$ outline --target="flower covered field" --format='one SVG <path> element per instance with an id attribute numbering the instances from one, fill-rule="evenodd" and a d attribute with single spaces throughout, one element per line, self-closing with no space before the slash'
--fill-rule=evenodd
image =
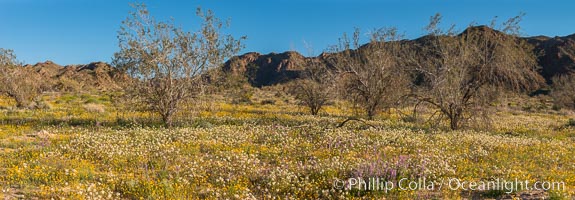
<path id="1" fill-rule="evenodd" d="M 288 101 L 277 101 L 273 105 L 247 104 L 234 105 L 216 97 L 188 106 L 195 117 L 180 119 L 181 124 L 169 130 L 156 124 L 157 116 L 126 110 L 115 106 L 107 95 L 82 95 L 48 94 L 43 97 L 51 108 L 46 110 L 11 110 L 12 102 L 0 99 L 0 196 L 4 199 L 285 199 L 451 199 L 474 198 L 511 198 L 523 195 L 541 195 L 551 199 L 573 199 L 575 195 L 575 123 L 569 120 L 573 114 L 543 111 L 527 111 L 510 108 L 497 111 L 490 129 L 452 131 L 428 128 L 402 121 L 391 112 L 369 121 L 351 121 L 340 127 L 337 126 L 352 114 L 347 105 L 333 104 L 323 110 L 321 116 L 308 116 L 303 109 Z M 497 189 L 471 189 L 470 183 L 483 183 L 498 180 L 529 182 L 526 187 L 520 187 L 516 184 Z M 381 185 L 357 184 L 360 179 L 369 182 L 370 178 L 378 178 L 377 183 L 389 183 L 385 189 Z M 540 194 L 530 191 L 538 182 L 547 189 Z"/>

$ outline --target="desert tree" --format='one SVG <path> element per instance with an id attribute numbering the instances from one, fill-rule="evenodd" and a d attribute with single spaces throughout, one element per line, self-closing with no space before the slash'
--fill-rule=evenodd
<path id="1" fill-rule="evenodd" d="M 426 103 L 438 111 L 438 119 L 447 119 L 452 130 L 458 129 L 472 121 L 489 121 L 489 105 L 495 101 L 500 96 L 501 92 L 518 92 L 536 89 L 543 81 L 536 71 L 537 65 L 535 56 L 532 52 L 532 46 L 519 39 L 519 35 L 521 16 L 514 17 L 497 27 L 495 19 L 490 26 L 470 26 L 458 36 L 455 32 L 453 26 L 447 30 L 440 28 L 441 15 L 437 14 L 431 18 L 430 23 L 426 28 L 430 33 L 415 46 L 414 54 L 404 56 L 404 60 L 408 62 L 419 75 L 421 83 L 415 93 L 417 99 Z"/>
<path id="2" fill-rule="evenodd" d="M 369 43 L 362 46 L 359 45 L 360 41 L 360 32 L 357 28 L 351 40 L 346 34 L 340 39 L 340 43 L 332 48 L 335 53 L 331 54 L 331 64 L 337 69 L 338 75 L 338 85 L 340 94 L 351 101 L 362 109 L 370 120 L 381 110 L 392 108 L 401 98 L 409 92 L 408 86 L 410 82 L 403 71 L 401 63 L 401 57 L 403 49 L 402 39 L 402 35 L 398 33 L 397 28 L 381 28 L 373 31 L 370 35 Z"/>
<path id="3" fill-rule="evenodd" d="M 205 11 L 198 8 L 196 14 L 202 20 L 201 27 L 196 31 L 186 31 L 175 25 L 173 20 L 163 22 L 157 21 L 149 13 L 145 5 L 141 4 L 133 5 L 135 11 L 131 12 L 128 18 L 124 20 L 118 34 L 120 52 L 114 54 L 114 64 L 132 77 L 131 84 L 125 84 L 126 94 L 139 102 L 148 110 L 159 114 L 166 126 L 172 126 L 174 116 L 181 108 L 183 103 L 191 99 L 200 92 L 203 84 L 202 74 L 208 70 L 218 66 L 241 49 L 241 39 L 236 39 L 230 35 L 223 35 L 220 30 L 230 25 L 218 19 L 211 10 Z"/>
<path id="4" fill-rule="evenodd" d="M 38 106 L 35 101 L 41 94 L 41 83 L 39 75 L 29 68 L 24 68 L 21 63 L 17 60 L 16 56 L 12 50 L 4 49 L 0 48 L 0 92 L 12 98 L 16 101 L 18 108 L 33 108 Z"/>
<path id="5" fill-rule="evenodd" d="M 552 78 L 552 90 L 551 95 L 554 100 L 554 104 L 560 108 L 562 107 L 570 109 L 575 110 L 575 74 L 570 74 L 566 75 L 558 76 Z"/>
<path id="6" fill-rule="evenodd" d="M 326 105 L 333 95 L 334 85 L 334 74 L 331 69 L 328 68 L 326 64 L 319 59 L 313 58 L 306 60 L 306 67 L 301 71 L 299 79 L 292 82 L 289 87 L 289 91 L 301 105 L 305 106 L 309 111 L 311 115 L 317 115 L 325 105 Z"/>

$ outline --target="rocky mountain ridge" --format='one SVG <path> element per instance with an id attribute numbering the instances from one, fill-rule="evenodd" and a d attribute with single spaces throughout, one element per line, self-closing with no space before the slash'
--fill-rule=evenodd
<path id="1" fill-rule="evenodd" d="M 250 83 L 254 86 L 258 87 L 282 83 L 298 77 L 300 71 L 310 62 L 318 62 L 327 64 L 330 54 L 324 53 L 316 57 L 306 57 L 296 52 L 288 51 L 290 52 L 263 54 L 253 52 L 231 58 L 222 69 L 226 72 L 247 76 L 250 80 L 256 80 Z M 520 38 L 534 46 L 534 52 L 538 57 L 538 63 L 540 67 L 539 74 L 550 83 L 551 78 L 557 75 L 575 73 L 575 34 L 562 37 L 549 37 L 545 36 L 527 37 Z M 413 40 L 406 40 L 402 42 L 419 43 L 424 43 L 428 36 L 424 36 Z M 484 31 L 496 31 L 485 26 L 473 27 Z"/>
<path id="2" fill-rule="evenodd" d="M 39 74 L 42 78 L 45 90 L 72 91 L 80 91 L 91 90 L 108 91 L 120 88 L 117 81 L 124 79 L 126 77 L 120 71 L 108 64 L 103 62 L 95 62 L 84 65 L 72 65 L 62 66 L 50 61 L 46 61 L 44 62 L 40 62 L 33 65 L 28 64 L 23 66 Z"/>
<path id="3" fill-rule="evenodd" d="M 311 62 L 317 62 L 329 65 L 329 60 L 333 53 L 324 53 L 315 57 L 306 57 L 297 52 L 291 51 L 280 53 L 274 53 L 264 54 L 253 52 L 233 57 L 226 62 L 221 69 L 226 73 L 243 76 L 247 77 L 252 86 L 258 87 L 284 83 L 297 78 L 302 70 Z M 41 75 L 46 85 L 56 90 L 61 91 L 98 90 L 104 91 L 111 90 L 120 88 L 118 81 L 127 79 L 127 76 L 109 64 L 102 62 L 95 62 L 84 65 L 73 65 L 61 66 L 51 61 L 47 61 L 23 66 L 29 68 Z M 534 52 L 538 57 L 538 63 L 540 67 L 540 75 L 550 83 L 551 78 L 558 75 L 571 73 L 575 73 L 575 34 L 562 37 L 550 37 L 544 36 L 526 37 L 520 38 L 534 46 Z M 406 40 L 403 42 L 418 43 L 424 43 L 428 36 L 424 36 L 413 40 Z M 495 31 L 484 26 L 476 27 L 485 31 Z"/>

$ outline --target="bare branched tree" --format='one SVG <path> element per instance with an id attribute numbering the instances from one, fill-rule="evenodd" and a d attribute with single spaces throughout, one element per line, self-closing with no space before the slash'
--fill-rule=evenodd
<path id="1" fill-rule="evenodd" d="M 575 74 L 569 74 L 571 75 L 566 75 L 554 77 L 552 80 L 553 83 L 551 96 L 553 97 L 555 105 L 566 108 L 570 109 L 575 110 Z"/>
<path id="2" fill-rule="evenodd" d="M 416 47 L 415 53 L 404 57 L 423 79 L 421 86 L 416 93 L 418 100 L 426 102 L 439 111 L 441 118 L 446 118 L 449 122 L 451 129 L 459 129 L 473 119 L 486 118 L 488 113 L 489 104 L 494 102 L 499 97 L 499 92 L 506 91 L 516 92 L 532 90 L 540 86 L 544 80 L 536 73 L 537 63 L 530 45 L 518 38 L 520 27 L 521 16 L 512 18 L 497 28 L 494 21 L 491 27 L 470 27 L 460 35 L 456 35 L 453 27 L 448 30 L 440 29 L 441 16 L 438 14 L 432 18 L 430 23 L 426 28 L 430 32 L 425 41 Z"/>
<path id="3" fill-rule="evenodd" d="M 36 108 L 34 100 L 40 96 L 41 93 L 40 76 L 31 69 L 22 67 L 22 64 L 17 59 L 13 51 L 0 48 L 0 92 L 14 99 L 17 103 L 17 107 L 22 108 Z"/>
<path id="4" fill-rule="evenodd" d="M 340 44 L 333 48 L 336 52 L 332 64 L 336 67 L 339 74 L 339 83 L 341 86 L 341 95 L 347 98 L 364 110 L 368 118 L 372 119 L 380 110 L 393 107 L 400 98 L 408 93 L 409 80 L 403 71 L 400 58 L 402 54 L 403 49 L 401 41 L 402 37 L 395 28 L 382 28 L 371 33 L 370 43 L 359 47 L 359 40 L 360 34 L 359 29 L 355 31 L 352 41 L 345 35 L 340 39 Z"/>
<path id="5" fill-rule="evenodd" d="M 311 59 L 307 61 L 307 67 L 302 71 L 300 79 L 297 80 L 291 83 L 289 91 L 301 104 L 308 108 L 311 115 L 317 115 L 322 108 L 326 105 L 333 95 L 334 85 L 334 75 L 330 69 L 323 63 L 319 60 Z"/>
<path id="6" fill-rule="evenodd" d="M 209 10 L 205 12 L 198 8 L 197 15 L 203 20 L 200 30 L 193 32 L 188 32 L 175 25 L 173 20 L 166 22 L 158 22 L 150 15 L 145 5 L 134 5 L 135 10 L 123 23 L 118 35 L 120 51 L 115 54 L 114 63 L 117 67 L 129 73 L 133 79 L 132 84 L 125 85 L 127 93 L 130 97 L 139 100 L 148 110 L 156 112 L 160 115 L 167 126 L 171 126 L 173 122 L 173 117 L 179 110 L 183 102 L 197 95 L 203 82 L 201 75 L 209 69 L 220 65 L 223 61 L 236 53 L 242 48 L 241 41 L 244 37 L 238 40 L 234 39 L 231 35 L 222 35 L 220 30 L 228 25 L 214 16 L 213 12 Z"/>
<path id="7" fill-rule="evenodd" d="M 13 67 L 19 65 L 21 64 L 17 61 L 17 60 L 16 56 L 13 51 L 14 50 L 0 48 L 0 66 L 4 67 L 1 69 L 6 69 L 5 67 Z"/>

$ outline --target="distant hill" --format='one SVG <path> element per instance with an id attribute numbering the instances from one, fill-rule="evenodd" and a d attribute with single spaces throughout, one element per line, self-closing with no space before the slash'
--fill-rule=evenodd
<path id="1" fill-rule="evenodd" d="M 316 57 L 305 57 L 296 52 L 291 52 L 262 54 L 253 52 L 231 58 L 222 69 L 226 72 L 234 74 L 247 76 L 251 81 L 252 85 L 258 87 L 276 84 L 286 82 L 292 79 L 297 78 L 302 69 L 310 62 L 318 62 L 328 65 L 331 54 L 323 54 Z M 538 57 L 538 63 L 541 68 L 539 74 L 549 82 L 552 77 L 557 75 L 569 73 L 575 73 L 575 34 L 564 37 L 554 37 L 554 38 L 543 36 L 521 38 L 534 46 L 534 52 Z M 401 42 L 424 44 L 429 39 L 427 35 L 413 40 L 406 40 Z M 484 31 L 490 31 L 498 34 L 502 33 L 485 26 L 470 27 Z M 461 33 L 463 34 L 469 30 L 466 30 Z"/>
<path id="2" fill-rule="evenodd" d="M 24 68 L 31 69 L 43 77 L 44 89 L 50 91 L 77 91 L 94 90 L 105 91 L 114 90 L 120 88 L 116 81 L 126 78 L 126 76 L 119 72 L 119 71 L 108 64 L 103 62 L 95 62 L 84 65 L 75 65 L 61 66 L 51 61 L 45 61 L 47 62 L 42 62 L 32 65 L 25 65 Z"/>
<path id="3" fill-rule="evenodd" d="M 545 79 L 549 81 L 552 77 L 559 74 L 574 73 L 575 71 L 575 34 L 563 37 L 556 37 L 552 38 L 544 36 L 540 36 L 527 38 L 523 38 L 535 47 L 535 52 L 538 56 L 538 60 L 539 64 L 542 68 L 541 70 L 541 74 Z"/>
<path id="4" fill-rule="evenodd" d="M 234 74 L 242 74 L 248 77 L 252 85 L 257 87 L 282 83 L 298 77 L 298 73 L 306 67 L 306 63 L 312 58 L 307 58 L 296 52 L 291 51 L 278 54 L 272 53 L 264 55 L 254 52 L 231 58 L 224 66 L 223 69 L 226 72 L 231 72 Z"/>
<path id="5" fill-rule="evenodd" d="M 316 57 L 306 57 L 297 52 L 289 51 L 288 52 L 263 54 L 255 52 L 233 57 L 226 62 L 221 69 L 224 72 L 247 77 L 251 85 L 257 87 L 273 85 L 288 82 L 299 77 L 301 71 L 311 62 L 321 63 L 329 68 L 334 68 L 328 64 L 334 61 L 334 53 L 324 53 Z M 127 76 L 107 63 L 101 62 L 95 62 L 84 65 L 72 65 L 62 66 L 50 61 L 23 66 L 39 74 L 45 79 L 44 89 L 59 91 L 78 91 L 91 90 L 108 91 L 120 88 L 119 81 L 126 80 Z M 557 75 L 575 73 L 575 34 L 563 37 L 553 37 L 541 36 L 520 38 L 534 46 L 534 52 L 538 57 L 538 61 L 540 68 L 539 74 L 550 83 L 551 78 Z M 405 40 L 400 42 L 424 44 L 430 40 L 428 35 L 412 40 Z M 498 34 L 502 33 L 484 26 L 472 27 L 484 31 L 492 31 Z M 362 48 L 371 44 L 365 44 Z"/>

